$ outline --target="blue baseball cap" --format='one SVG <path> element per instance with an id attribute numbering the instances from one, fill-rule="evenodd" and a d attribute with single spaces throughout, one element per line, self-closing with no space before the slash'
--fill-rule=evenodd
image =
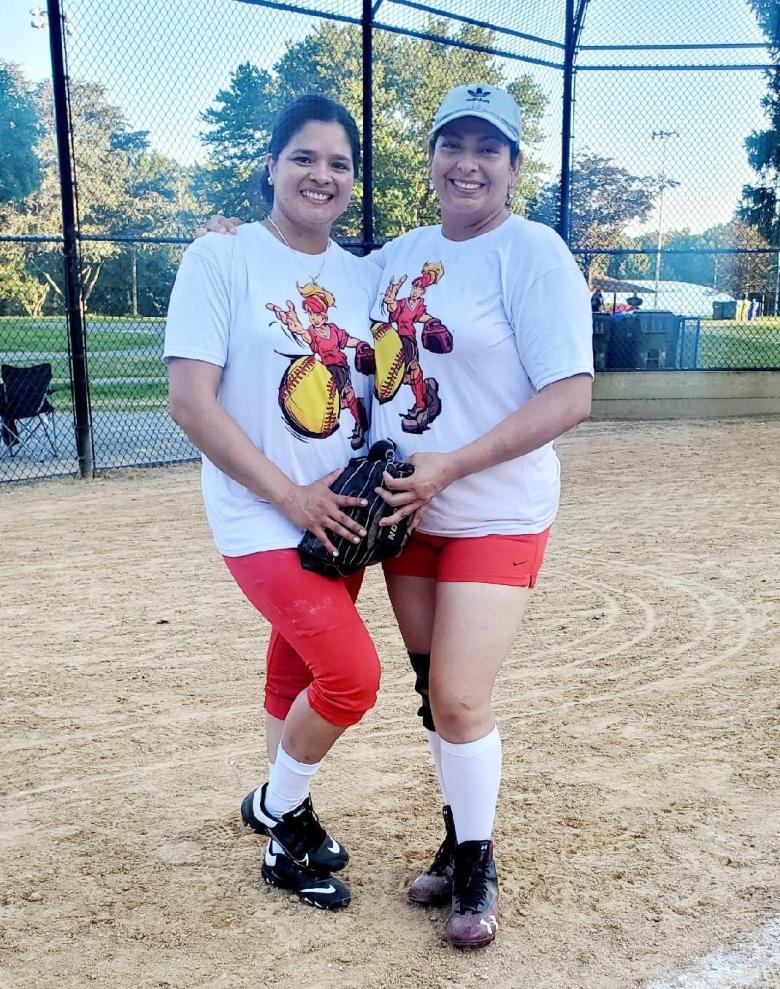
<path id="1" fill-rule="evenodd" d="M 503 89 L 484 83 L 476 83 L 453 88 L 447 92 L 435 115 L 430 135 L 432 139 L 442 127 L 455 120 L 465 117 L 477 117 L 491 124 L 513 143 L 519 144 L 521 135 L 520 109 L 513 97 Z"/>

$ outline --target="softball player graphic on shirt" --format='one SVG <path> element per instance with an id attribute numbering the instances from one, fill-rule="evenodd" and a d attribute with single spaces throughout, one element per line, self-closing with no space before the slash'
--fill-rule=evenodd
<path id="1" fill-rule="evenodd" d="M 381 303 L 388 314 L 388 323 L 377 322 L 371 327 L 375 345 L 375 390 L 380 403 L 388 401 L 396 394 L 401 384 L 409 385 L 415 402 L 402 417 L 402 429 L 409 433 L 423 433 L 441 412 L 441 401 L 438 394 L 438 383 L 434 377 L 425 378 L 421 368 L 416 326 L 422 326 L 422 347 L 433 353 L 450 353 L 453 345 L 452 335 L 439 319 L 428 312 L 424 300 L 427 289 L 440 281 L 444 274 L 442 262 L 425 262 L 419 276 L 413 279 L 408 297 L 398 298 L 398 292 L 408 278 L 404 274 L 396 281 L 391 277 Z"/>
<path id="2" fill-rule="evenodd" d="M 327 321 L 328 312 L 335 304 L 335 298 L 329 291 L 313 283 L 296 286 L 303 300 L 302 307 L 309 319 L 309 327 L 304 327 L 292 301 L 287 300 L 286 310 L 271 302 L 266 305 L 288 332 L 310 346 L 311 356 L 293 358 L 282 378 L 279 388 L 279 404 L 285 419 L 297 434 L 311 438 L 326 438 L 338 430 L 341 410 L 348 408 L 355 423 L 350 442 L 354 450 L 362 448 L 368 424 L 363 402 L 357 397 L 352 384 L 350 368 L 345 350 L 357 347 L 361 342 L 335 323 Z"/>

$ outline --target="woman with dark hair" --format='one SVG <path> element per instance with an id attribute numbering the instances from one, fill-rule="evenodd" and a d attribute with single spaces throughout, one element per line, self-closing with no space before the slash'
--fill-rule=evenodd
<path id="1" fill-rule="evenodd" d="M 593 370 L 591 309 L 587 285 L 566 245 L 552 229 L 511 214 L 508 204 L 522 164 L 519 108 L 509 93 L 484 83 L 450 89 L 437 111 L 429 141 L 429 177 L 440 203 L 442 224 L 409 231 L 370 257 L 384 271 L 370 313 L 376 343 L 371 438 L 390 438 L 416 469 L 408 479 L 385 478 L 385 497 L 397 510 L 383 524 L 418 515 L 421 521 L 401 556 L 384 564 L 388 592 L 415 674 L 421 714 L 441 788 L 446 836 L 430 867 L 409 886 L 408 899 L 419 904 L 451 903 L 446 933 L 451 944 L 463 948 L 480 948 L 495 939 L 499 921 L 499 897 L 492 834 L 501 774 L 501 743 L 491 704 L 495 680 L 507 655 L 539 572 L 560 495 L 560 468 L 552 442 L 589 414 Z M 210 229 L 232 231 L 236 225 L 214 216 Z M 415 402 L 410 410 L 403 382 L 412 386 Z M 419 347 L 425 350 L 425 379 L 419 364 Z M 398 296 L 409 279 L 408 296 Z"/>
<path id="2" fill-rule="evenodd" d="M 366 502 L 333 494 L 327 486 L 355 451 L 364 448 L 368 378 L 354 375 L 354 347 L 371 339 L 367 317 L 376 283 L 373 271 L 329 239 L 331 226 L 348 206 L 359 164 L 359 138 L 354 120 L 340 104 L 319 96 L 304 96 L 284 109 L 275 123 L 262 184 L 269 211 L 264 221 L 242 225 L 236 237 L 204 236 L 186 251 L 171 296 L 165 340 L 171 415 L 201 451 L 203 499 L 215 542 L 240 589 L 271 624 L 265 696 L 269 781 L 248 793 L 241 806 L 242 819 L 251 829 L 270 836 L 261 871 L 267 884 L 293 890 L 304 900 L 326 910 L 348 905 L 349 888 L 332 874 L 347 864 L 347 850 L 320 825 L 309 795 L 309 783 L 335 740 L 375 704 L 380 671 L 376 650 L 354 605 L 363 574 L 340 582 L 303 570 L 295 546 L 309 529 L 335 554 L 328 533 L 358 541 L 365 533 L 343 510 Z M 332 309 L 338 312 L 338 325 L 327 318 Z M 311 323 L 302 326 L 298 305 Z"/>

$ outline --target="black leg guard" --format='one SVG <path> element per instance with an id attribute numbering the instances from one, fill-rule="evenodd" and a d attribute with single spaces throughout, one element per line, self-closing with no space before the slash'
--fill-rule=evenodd
<path id="1" fill-rule="evenodd" d="M 430 654 L 421 654 L 408 651 L 412 667 L 416 675 L 415 689 L 422 698 L 422 703 L 417 713 L 421 716 L 424 727 L 428 730 L 434 732 L 436 731 L 428 696 L 429 688 Z"/>

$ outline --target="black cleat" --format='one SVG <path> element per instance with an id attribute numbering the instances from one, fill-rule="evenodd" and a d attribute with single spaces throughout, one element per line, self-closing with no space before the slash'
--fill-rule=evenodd
<path id="1" fill-rule="evenodd" d="M 312 805 L 311 798 L 307 797 L 301 804 L 278 819 L 265 810 L 265 797 L 268 784 L 263 784 L 260 796 L 261 816 L 256 816 L 253 809 L 254 789 L 245 797 L 240 808 L 243 823 L 257 833 L 271 836 L 292 861 L 304 869 L 326 874 L 343 869 L 349 859 L 348 851 L 322 827 Z"/>
<path id="2" fill-rule="evenodd" d="M 350 438 L 350 445 L 353 450 L 359 450 L 365 445 L 365 430 L 361 423 L 356 422 Z"/>
<path id="3" fill-rule="evenodd" d="M 424 381 L 425 389 L 424 395 L 425 399 L 425 407 L 428 414 L 428 423 L 432 422 L 441 414 L 442 404 L 438 392 L 439 386 L 435 378 L 429 378 Z"/>
<path id="4" fill-rule="evenodd" d="M 406 892 L 411 902 L 425 905 L 440 905 L 450 901 L 452 894 L 454 863 L 454 855 L 457 843 L 451 808 L 447 804 L 442 809 L 445 825 L 445 837 L 429 868 L 412 882 Z"/>
<path id="5" fill-rule="evenodd" d="M 452 906 L 447 925 L 447 939 L 456 948 L 481 948 L 492 942 L 496 936 L 500 914 L 498 882 L 493 854 L 493 842 L 489 840 L 482 841 L 473 840 L 459 843 L 455 849 Z"/>
<path id="6" fill-rule="evenodd" d="M 273 842 L 269 841 L 261 869 L 261 875 L 266 884 L 276 888 L 295 892 L 302 901 L 319 909 L 334 910 L 342 909 L 349 905 L 351 898 L 350 890 L 340 879 L 311 872 L 299 866 L 282 851 L 275 853 L 271 851 Z"/>

